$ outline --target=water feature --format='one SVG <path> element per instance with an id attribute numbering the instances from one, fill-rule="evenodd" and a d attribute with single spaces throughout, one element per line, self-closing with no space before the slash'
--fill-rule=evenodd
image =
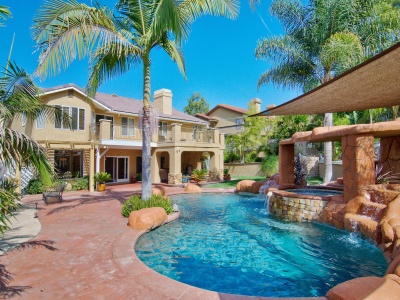
<path id="1" fill-rule="evenodd" d="M 357 239 L 357 243 L 349 242 L 349 232 L 337 230 L 328 226 L 310 223 L 289 223 L 280 221 L 269 214 L 264 207 L 264 200 L 255 196 L 231 194 L 211 195 L 184 195 L 172 197 L 172 202 L 178 204 L 181 211 L 181 217 L 176 221 L 161 227 L 141 237 L 135 247 L 138 256 L 146 264 L 158 272 L 172 278 L 191 285 L 220 292 L 246 295 L 280 297 L 323 296 L 332 287 L 341 282 L 360 276 L 382 276 L 386 272 L 387 265 L 382 255 L 376 247 L 361 239 Z"/>

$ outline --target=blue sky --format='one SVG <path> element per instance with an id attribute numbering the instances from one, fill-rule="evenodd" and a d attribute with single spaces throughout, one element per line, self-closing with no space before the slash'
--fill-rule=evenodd
<path id="1" fill-rule="evenodd" d="M 254 54 L 257 40 L 265 36 L 281 34 L 281 28 L 277 20 L 269 15 L 268 10 L 271 0 L 264 0 L 256 11 L 252 12 L 247 1 L 241 1 L 240 16 L 235 20 L 206 16 L 199 19 L 193 24 L 190 38 L 182 47 L 186 61 L 187 79 L 186 82 L 174 63 L 160 50 L 153 51 L 152 57 L 151 78 L 152 94 L 156 89 L 165 88 L 172 90 L 174 108 L 182 111 L 193 91 L 200 92 L 209 103 L 211 108 L 218 104 L 228 104 L 246 108 L 250 99 L 256 97 L 261 99 L 263 108 L 270 104 L 278 105 L 300 95 L 301 91 L 285 90 L 268 85 L 257 90 L 257 81 L 261 73 L 270 67 L 267 62 L 256 60 Z M 12 59 L 21 67 L 25 68 L 28 73 L 33 73 L 37 65 L 39 53 L 35 51 L 35 44 L 32 39 L 30 33 L 33 17 L 38 8 L 42 4 L 43 0 L 0 0 L 0 4 L 9 6 L 13 16 L 6 21 L 5 27 L 1 27 L 0 65 L 4 66 L 6 62 L 10 48 L 13 34 L 15 33 L 15 40 L 12 55 Z M 105 83 L 99 88 L 100 92 L 117 94 L 142 100 L 142 68 L 140 67 L 120 77 Z M 56 76 L 34 81 L 41 87 L 50 87 L 62 84 L 73 83 L 85 88 L 88 77 L 88 65 L 86 60 L 76 61 L 67 69 L 62 71 Z M 117 0 L 100 0 L 101 4 L 113 6 Z M 79 1 L 89 3 L 91 1 Z"/>

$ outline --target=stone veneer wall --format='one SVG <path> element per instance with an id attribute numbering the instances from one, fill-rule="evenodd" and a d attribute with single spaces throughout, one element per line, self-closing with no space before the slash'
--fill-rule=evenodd
<path id="1" fill-rule="evenodd" d="M 390 171 L 392 175 L 400 173 L 400 137 L 388 137 L 386 138 L 381 138 L 380 143 L 380 148 L 379 163 L 382 167 L 381 174 L 384 174 Z"/>
<path id="2" fill-rule="evenodd" d="M 174 174 L 169 173 L 168 176 L 168 184 L 181 184 L 182 182 L 182 173 Z"/>
<path id="3" fill-rule="evenodd" d="M 318 218 L 323 210 L 327 205 L 328 201 L 321 199 L 308 199 L 300 198 L 302 195 L 297 194 L 289 197 L 281 195 L 274 194 L 269 198 L 269 212 L 287 221 L 295 221 L 299 222 L 306 221 L 311 221 Z"/>

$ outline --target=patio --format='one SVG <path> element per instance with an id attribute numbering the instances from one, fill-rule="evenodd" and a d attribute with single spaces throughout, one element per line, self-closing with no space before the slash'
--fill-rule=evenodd
<path id="1" fill-rule="evenodd" d="M 127 185 L 111 186 L 103 193 L 69 192 L 64 194 L 64 203 L 45 206 L 40 195 L 30 195 L 23 198 L 24 205 L 33 208 L 38 201 L 38 212 L 41 229 L 37 236 L 1 256 L 0 295 L 6 298 L 13 297 L 21 297 L 25 299 L 58 299 L 67 297 L 69 299 L 144 299 L 245 299 L 250 297 L 228 295 L 199 289 L 173 280 L 159 274 L 145 266 L 136 256 L 133 249 L 136 240 L 143 232 L 133 231 L 126 226 L 127 220 L 121 216 L 121 204 L 133 191 L 140 192 L 141 184 L 131 184 Z M 183 193 L 183 188 L 165 187 L 168 194 Z M 218 189 L 207 189 L 206 192 L 222 192 Z"/>

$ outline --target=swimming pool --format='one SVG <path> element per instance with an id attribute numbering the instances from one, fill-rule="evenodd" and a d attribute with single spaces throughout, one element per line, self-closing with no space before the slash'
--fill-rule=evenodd
<path id="1" fill-rule="evenodd" d="M 332 287 L 343 281 L 362 276 L 382 276 L 386 272 L 387 265 L 383 256 L 376 247 L 363 240 L 353 236 L 348 233 L 324 225 L 309 223 L 289 223 L 280 221 L 269 215 L 264 207 L 264 199 L 252 196 L 233 194 L 204 194 L 200 195 L 183 195 L 171 197 L 173 203 L 177 203 L 181 210 L 181 218 L 142 236 L 136 244 L 135 249 L 138 256 L 143 262 L 156 271 L 169 277 L 194 286 L 215 291 L 234 294 L 277 297 L 323 296 Z"/>

